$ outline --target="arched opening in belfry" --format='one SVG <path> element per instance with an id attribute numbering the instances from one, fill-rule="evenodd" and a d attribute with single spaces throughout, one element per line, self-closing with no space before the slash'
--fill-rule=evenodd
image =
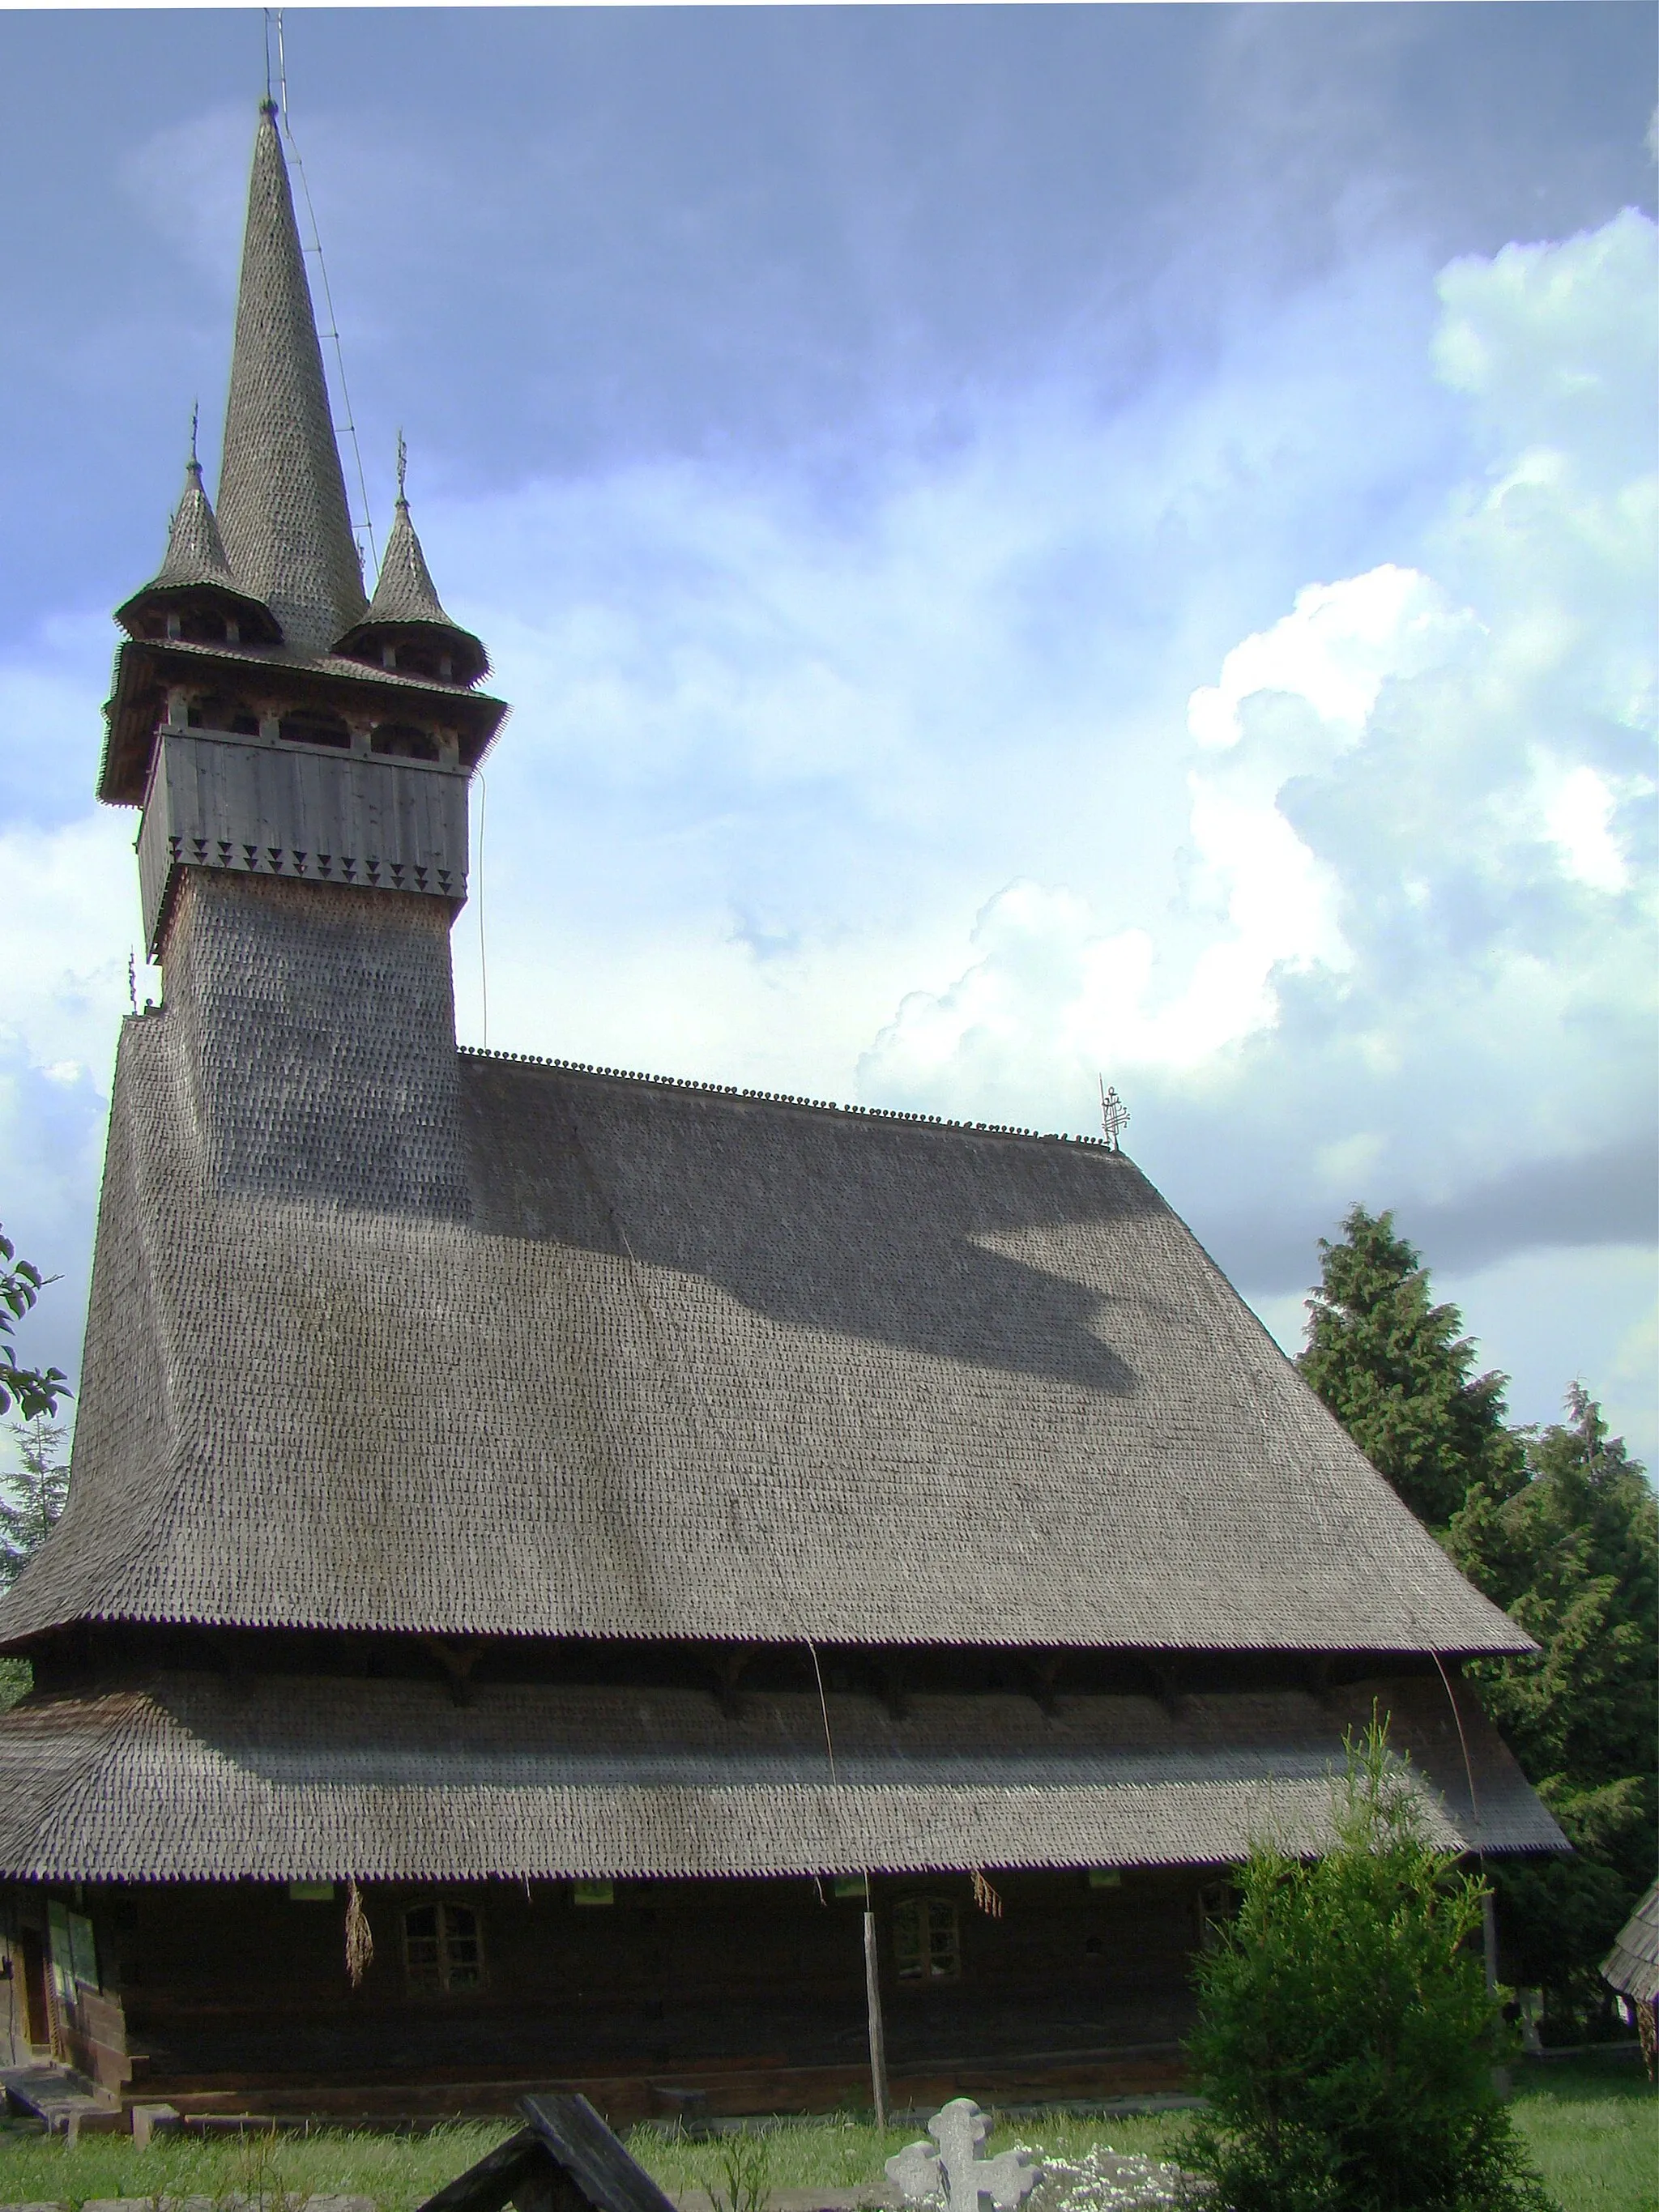
<path id="1" fill-rule="evenodd" d="M 375 754 L 435 763 L 441 757 L 438 740 L 430 732 L 412 725 L 399 723 L 385 723 L 376 726 L 372 734 L 371 749 Z"/>
<path id="2" fill-rule="evenodd" d="M 324 706 L 309 705 L 294 708 L 282 716 L 278 732 L 284 742 L 348 749 L 351 742 L 349 726 L 341 716 Z"/>
<path id="3" fill-rule="evenodd" d="M 258 735 L 260 720 L 250 704 L 245 700 L 229 695 L 216 693 L 204 695 L 188 705 L 185 720 L 189 727 L 241 735 Z"/>

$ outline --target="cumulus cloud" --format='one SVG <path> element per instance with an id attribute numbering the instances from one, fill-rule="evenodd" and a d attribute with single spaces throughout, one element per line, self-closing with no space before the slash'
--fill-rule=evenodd
<path id="1" fill-rule="evenodd" d="M 1650 1180 L 1638 1170 L 1648 1131 L 1651 1023 L 1655 550 L 1653 225 L 1629 212 L 1592 235 L 1457 262 L 1442 274 L 1436 368 L 1468 407 L 1471 464 L 1403 557 L 1297 592 L 1287 613 L 1232 646 L 1187 704 L 1185 883 L 1172 911 L 1127 931 L 1109 927 L 1087 887 L 1012 884 L 983 905 L 969 964 L 945 990 L 909 994 L 864 1059 L 866 1086 L 921 1105 L 1025 1118 L 1081 1097 L 1101 1066 L 1140 1104 L 1143 1142 L 1244 1277 L 1267 1291 L 1291 1260 L 1263 1218 L 1289 1213 L 1304 1254 L 1318 1215 L 1359 1193 L 1431 1216 L 1485 1188 L 1486 1250 L 1571 1240 L 1571 1225 L 1529 1200 L 1564 1164 L 1621 1162 L 1600 1235 L 1651 1236 Z M 1160 957 L 1186 933 L 1185 961 Z"/>

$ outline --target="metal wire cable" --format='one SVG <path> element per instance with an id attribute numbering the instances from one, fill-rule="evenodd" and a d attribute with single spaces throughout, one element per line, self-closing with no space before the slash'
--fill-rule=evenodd
<path id="1" fill-rule="evenodd" d="M 269 95 L 269 27 L 274 15 L 276 40 L 279 112 L 295 170 L 298 176 L 311 233 L 312 245 L 307 249 L 316 259 L 329 326 L 326 335 L 332 343 L 342 405 L 347 419 L 343 426 L 350 441 L 362 514 L 362 527 L 368 539 L 371 563 L 378 570 L 379 558 L 364 471 L 346 374 L 343 350 L 320 237 L 302 156 L 291 127 L 286 79 L 283 9 L 267 10 L 267 92 Z"/>

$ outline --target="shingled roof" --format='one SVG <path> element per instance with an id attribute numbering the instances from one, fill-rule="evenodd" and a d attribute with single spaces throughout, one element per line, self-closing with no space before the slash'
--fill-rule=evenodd
<path id="1" fill-rule="evenodd" d="M 471 685 L 488 672 L 489 659 L 480 639 L 453 621 L 441 603 L 402 489 L 403 447 L 399 442 L 399 492 L 374 594 L 364 617 L 338 640 L 338 650 L 355 653 L 379 641 L 417 635 L 428 639 L 435 649 L 450 654 L 454 680 Z"/>
<path id="2" fill-rule="evenodd" d="M 148 589 L 172 587 L 203 583 L 238 590 L 204 488 L 201 465 L 193 453 L 187 465 L 185 487 L 171 521 L 167 545 L 162 565 Z"/>
<path id="3" fill-rule="evenodd" d="M 72 1495 L 58 1530 L 0 1607 L 0 1638 L 88 1618 L 520 1635 L 1474 1653 L 1530 1650 L 1516 1626 L 1471 1589 L 1310 1392 L 1188 1231 L 1132 1163 L 1097 1145 L 1002 1133 L 465 1054 L 455 1063 L 461 1154 L 441 1207 L 374 1196 L 375 1147 L 360 1146 L 362 1182 L 321 1194 L 298 1133 L 261 1149 L 246 1182 L 213 1178 L 185 1003 L 125 1023 L 116 1080 Z M 288 1094 L 241 1098 L 238 1115 L 289 1128 Z"/>
<path id="4" fill-rule="evenodd" d="M 1613 1989 L 1639 2002 L 1651 2004 L 1659 1999 L 1659 1883 L 1657 1880 L 1642 1897 L 1602 1965 L 1601 1973 Z"/>
<path id="5" fill-rule="evenodd" d="M 1344 1770 L 1343 1737 L 1382 1705 L 1430 1838 L 1443 1849 L 1531 1853 L 1564 1850 L 1564 1838 L 1465 1687 L 1455 1712 L 1437 1679 L 1365 1682 L 1322 1699 L 1295 1690 L 1189 1697 L 1174 1712 L 1148 1696 L 1065 1697 L 1047 1716 L 1024 1696 L 919 1696 L 897 1720 L 869 1697 L 830 1695 L 838 1769 L 830 1785 L 818 1699 L 810 1695 L 746 1695 L 736 1714 L 696 1691 L 489 1686 L 459 1709 L 434 1685 L 289 1676 L 164 1675 L 100 1695 L 35 1698 L 0 1719 L 0 1874 L 64 1880 L 725 1876 L 949 1869 L 1227 1863 L 1270 1833 L 1291 1852 L 1314 1852 L 1332 1839 L 1333 1778 Z"/>
<path id="6" fill-rule="evenodd" d="M 290 189 L 272 103 L 262 107 L 252 162 L 219 487 L 218 519 L 225 550 L 241 588 L 271 608 L 290 649 L 301 653 L 323 653 L 362 614 L 365 600 Z"/>

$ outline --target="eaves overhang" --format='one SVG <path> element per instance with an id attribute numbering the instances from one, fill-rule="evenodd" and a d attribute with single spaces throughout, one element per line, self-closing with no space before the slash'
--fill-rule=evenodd
<path id="1" fill-rule="evenodd" d="M 456 733 L 461 765 L 470 770 L 480 765 L 508 714 L 506 702 L 459 686 L 370 667 L 337 655 L 307 657 L 275 647 L 207 646 L 179 640 L 127 640 L 118 648 L 110 697 L 104 708 L 107 730 L 96 792 L 100 801 L 117 805 L 143 805 L 169 689 L 200 684 L 209 674 L 230 689 L 279 690 L 286 701 L 327 703 L 346 712 L 389 719 L 417 708 Z"/>

